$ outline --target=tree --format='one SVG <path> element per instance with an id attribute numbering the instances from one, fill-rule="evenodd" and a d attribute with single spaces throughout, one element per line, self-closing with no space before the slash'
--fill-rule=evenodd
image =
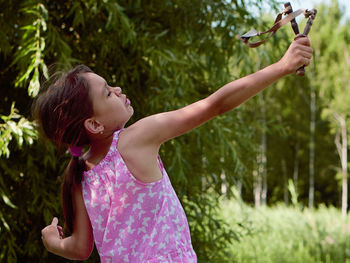
<path id="1" fill-rule="evenodd" d="M 339 158 L 340 162 L 340 170 L 342 190 L 341 204 L 343 217 L 347 214 L 348 187 L 347 183 L 348 179 L 348 169 L 347 150 L 348 152 L 347 136 L 349 125 L 347 122 L 349 115 L 350 109 L 347 102 L 350 98 L 349 93 L 347 71 L 350 64 L 349 56 L 350 52 L 349 46 L 350 36 L 348 28 L 349 22 L 342 24 L 342 12 L 338 2 L 333 0 L 329 7 L 322 5 L 318 13 L 319 19 L 327 21 L 318 27 L 319 34 L 315 43 L 318 57 L 316 83 L 324 96 L 326 103 L 326 107 L 323 112 L 323 117 L 331 121 L 333 128 L 334 140 Z M 334 37 L 329 38 L 330 34 Z"/>
<path id="2" fill-rule="evenodd" d="M 40 261 L 59 262 L 64 260 L 44 252 L 40 239 L 40 229 L 50 221 L 52 216 L 61 214 L 58 195 L 62 172 L 70 157 L 63 152 L 59 152 L 48 143 L 37 137 L 30 115 L 30 105 L 39 90 L 39 83 L 48 77 L 51 68 L 61 70 L 77 63 L 87 64 L 97 73 L 105 77 L 110 84 L 124 87 L 136 110 L 135 119 L 157 112 L 181 107 L 211 93 L 215 89 L 231 79 L 229 59 L 234 56 L 239 57 L 242 52 L 240 44 L 234 36 L 242 32 L 241 28 L 252 23 L 252 16 L 248 14 L 244 2 L 184 0 L 162 1 L 83 1 L 11 0 L 1 1 L 0 16 L 2 27 L 0 43 L 0 80 L 3 97 L 1 105 L 2 127 L 0 191 L 4 205 L 0 211 L 0 258 L 12 262 L 25 262 Z M 235 182 L 234 173 L 245 170 L 245 151 L 250 139 L 239 113 L 222 116 L 191 133 L 168 143 L 160 150 L 175 188 L 183 204 L 189 219 L 194 246 L 201 261 L 222 262 L 225 257 L 222 248 L 236 235 L 216 217 L 216 209 L 222 185 L 232 186 Z M 260 7 L 261 1 L 250 1 L 246 5 Z M 97 260 L 95 255 L 90 261 Z"/>

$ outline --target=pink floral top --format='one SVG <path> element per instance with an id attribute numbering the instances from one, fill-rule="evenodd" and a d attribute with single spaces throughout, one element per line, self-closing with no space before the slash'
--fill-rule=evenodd
<path id="1" fill-rule="evenodd" d="M 157 160 L 163 176 L 161 180 L 151 183 L 143 183 L 139 181 L 130 173 L 117 149 L 118 138 L 120 131 L 114 133 L 112 144 L 108 153 L 102 161 L 92 169 L 84 173 L 84 178 L 82 184 L 84 201 L 92 225 L 95 243 L 102 263 L 107 262 L 130 262 L 134 263 L 143 262 L 197 262 L 196 255 L 192 247 L 188 223 L 183 209 L 160 159 Z"/>

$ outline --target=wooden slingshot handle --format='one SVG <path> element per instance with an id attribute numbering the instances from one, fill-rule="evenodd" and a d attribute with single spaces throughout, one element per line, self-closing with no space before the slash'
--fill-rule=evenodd
<path id="1" fill-rule="evenodd" d="M 301 77 L 305 75 L 305 65 L 302 66 L 296 70 L 296 75 L 301 76 Z M 295 40 L 299 38 L 306 37 L 306 35 L 302 34 L 297 35 L 294 39 Z"/>
<path id="2" fill-rule="evenodd" d="M 302 37 L 305 37 L 305 35 L 301 35 L 299 32 L 299 28 L 297 23 L 295 19 L 295 18 L 290 22 L 293 30 L 296 36 L 294 39 L 295 40 Z M 284 5 L 285 9 L 285 12 L 287 15 L 293 12 L 292 6 L 291 6 L 290 2 L 286 2 Z M 299 76 L 304 76 L 305 74 L 305 66 L 303 66 L 298 69 L 297 68 L 296 74 Z"/>
<path id="3" fill-rule="evenodd" d="M 295 20 L 295 19 L 291 21 L 291 23 L 293 30 L 296 35 L 297 36 L 293 39 L 295 40 L 302 37 L 306 37 L 310 31 L 312 25 L 314 20 L 317 13 L 317 10 L 315 9 L 311 9 L 313 10 L 306 10 L 305 13 L 305 17 L 309 18 L 308 19 L 306 26 L 305 26 L 303 34 L 299 34 L 299 29 L 296 21 Z M 296 70 L 296 75 L 300 76 L 304 76 L 305 74 L 305 66 L 303 66 Z M 288 2 L 284 4 L 286 11 L 287 9 L 286 14 L 293 12 L 293 10 L 290 3 Z"/>

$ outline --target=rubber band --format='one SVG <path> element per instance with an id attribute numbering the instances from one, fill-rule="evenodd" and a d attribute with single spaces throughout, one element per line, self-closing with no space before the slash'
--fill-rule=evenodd
<path id="1" fill-rule="evenodd" d="M 83 147 L 79 146 L 69 146 L 69 150 L 71 155 L 75 157 L 80 157 L 82 154 Z"/>

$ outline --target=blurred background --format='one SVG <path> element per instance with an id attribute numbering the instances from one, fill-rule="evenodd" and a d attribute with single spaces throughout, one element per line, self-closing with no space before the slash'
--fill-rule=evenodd
<path id="1" fill-rule="evenodd" d="M 236 38 L 252 28 L 263 31 L 272 26 L 276 14 L 283 10 L 283 1 L 186 0 L 84 0 L 57 1 L 39 0 L 0 0 L 0 101 L 0 262 L 70 262 L 46 252 L 41 242 L 41 231 L 56 215 L 64 225 L 60 199 L 61 175 L 70 158 L 69 153 L 57 149 L 39 136 L 31 114 L 31 106 L 43 83 L 56 71 L 68 69 L 77 64 L 86 64 L 113 85 L 121 86 L 131 100 L 136 113 L 129 124 L 147 115 L 179 108 L 207 96 L 229 81 L 245 76 L 279 60 L 295 36 L 289 24 L 279 30 L 266 44 L 251 50 Z M 344 0 L 290 2 L 293 8 L 317 8 L 318 12 L 309 36 L 314 50 L 314 57 L 303 78 L 294 74 L 284 78 L 233 111 L 218 117 L 197 129 L 162 146 L 161 155 L 173 184 L 187 214 L 191 230 L 193 245 L 201 262 L 350 262 L 350 223 L 348 213 L 348 134 L 350 106 L 350 32 L 349 11 Z M 95 250 L 87 262 L 100 262 Z M 299 26 L 304 29 L 306 19 L 298 18 Z"/>

